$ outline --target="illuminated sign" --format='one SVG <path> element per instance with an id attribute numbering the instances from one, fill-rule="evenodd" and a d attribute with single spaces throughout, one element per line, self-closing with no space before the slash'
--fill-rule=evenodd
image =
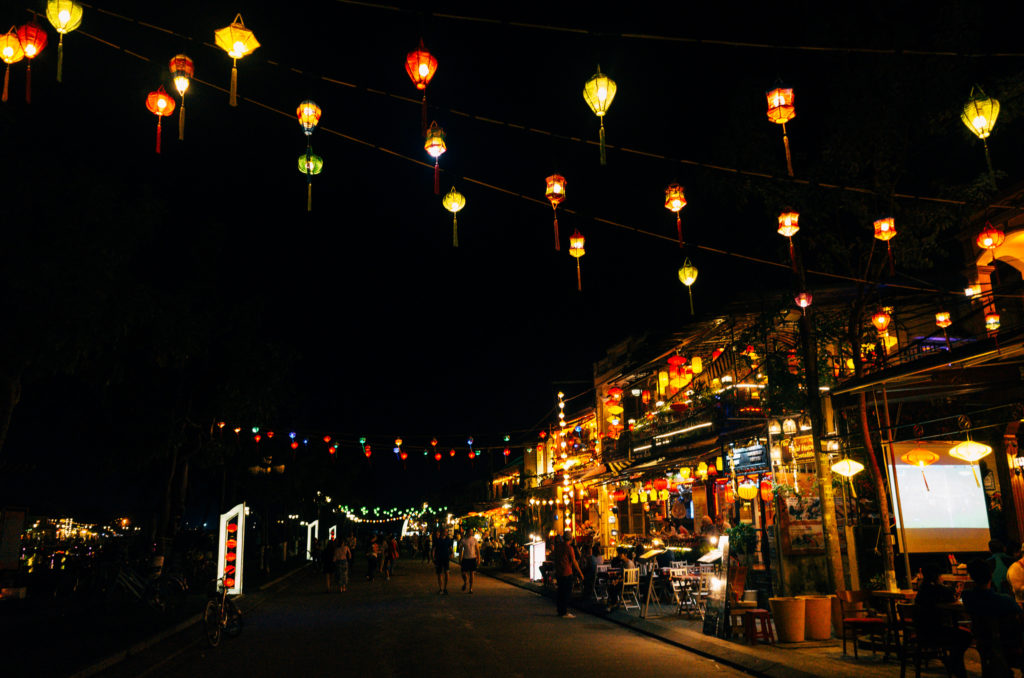
<path id="1" fill-rule="evenodd" d="M 319 538 L 319 531 L 318 520 L 315 520 L 307 525 L 307 540 L 306 559 L 311 561 L 313 557 L 312 553 L 313 549 L 313 540 Z"/>
<path id="2" fill-rule="evenodd" d="M 236 595 L 242 593 L 244 550 L 245 513 L 245 506 L 243 502 L 220 516 L 219 529 L 218 578 L 222 580 L 221 584 L 229 594 Z"/>
<path id="3" fill-rule="evenodd" d="M 329 533 L 328 535 L 330 540 L 333 540 L 337 538 L 337 525 L 334 525 L 329 528 Z"/>

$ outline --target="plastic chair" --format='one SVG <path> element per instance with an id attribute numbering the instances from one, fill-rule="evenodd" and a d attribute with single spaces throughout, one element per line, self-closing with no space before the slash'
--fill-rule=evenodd
<path id="1" fill-rule="evenodd" d="M 841 635 L 843 643 L 843 654 L 847 656 L 847 639 L 853 639 L 854 657 L 858 657 L 858 641 L 861 636 L 876 637 L 883 643 L 885 651 L 883 660 L 888 656 L 888 645 L 886 641 L 888 634 L 888 624 L 886 619 L 879 616 L 868 607 L 869 599 L 869 593 L 864 591 L 841 591 L 839 597 L 842 613 Z M 872 646 L 873 653 L 877 651 L 876 646 Z"/>
<path id="2" fill-rule="evenodd" d="M 634 608 L 639 611 L 641 608 L 638 597 L 639 591 L 639 569 L 635 567 L 633 568 L 627 568 L 623 570 L 623 585 L 621 595 L 621 599 L 624 607 L 627 611 Z M 632 605 L 629 603 L 632 598 Z"/>

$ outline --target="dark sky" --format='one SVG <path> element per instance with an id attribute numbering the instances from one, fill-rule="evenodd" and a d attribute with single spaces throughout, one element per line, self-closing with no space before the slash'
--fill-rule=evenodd
<path id="1" fill-rule="evenodd" d="M 829 163 L 815 155 L 814 140 L 827 131 L 846 76 L 913 58 L 696 45 L 601 34 L 638 33 L 793 44 L 967 50 L 1017 48 L 1015 38 L 969 3 L 938 3 L 928 15 L 882 3 L 835 11 L 817 3 L 731 8 L 630 9 L 497 7 L 486 3 L 434 6 L 434 12 L 584 28 L 590 36 L 319 1 L 298 3 L 241 2 L 216 9 L 206 2 L 100 2 L 103 8 L 195 38 L 192 42 L 87 8 L 81 31 L 65 38 L 64 84 L 55 84 L 56 34 L 34 68 L 34 103 L 22 103 L 23 63 L 12 68 L 12 96 L 1 119 L 22 153 L 34 143 L 45 149 L 46 163 L 37 162 L 39 200 L 62 200 L 53 176 L 98 175 L 118 184 L 112 195 L 149 195 L 162 215 L 145 262 L 168 285 L 224 304 L 260 302 L 256 325 L 271 344 L 296 357 L 275 421 L 263 426 L 407 439 L 420 446 L 435 434 L 449 447 L 472 435 L 486 445 L 508 431 L 530 430 L 553 407 L 556 390 L 577 393 L 591 377 L 592 364 L 609 346 L 633 333 L 676 329 L 690 317 L 676 270 L 689 255 L 701 272 L 693 293 L 700 313 L 743 291 L 788 288 L 786 273 L 674 245 L 592 221 L 599 216 L 672 237 L 675 222 L 662 206 L 664 186 L 675 179 L 687 186 L 684 231 L 692 241 L 783 261 L 785 251 L 763 204 L 733 200 L 748 183 L 727 174 L 609 150 L 607 167 L 599 167 L 597 147 L 470 119 L 452 110 L 589 140 L 597 139 L 598 122 L 583 102 L 580 90 L 598 64 L 620 87 L 606 121 L 609 144 L 775 174 L 785 171 L 779 129 L 766 121 L 764 93 L 781 77 L 797 90 L 798 118 L 790 127 L 797 169 Z M 161 156 L 153 154 L 155 118 L 144 108 L 145 95 L 161 83 L 171 90 L 166 61 L 182 50 L 194 58 L 197 78 L 227 87 L 231 60 L 203 44 L 238 11 L 263 45 L 239 63 L 239 94 L 290 113 L 307 97 L 323 108 L 321 126 L 424 161 L 418 106 L 365 89 L 418 97 L 403 68 L 404 56 L 422 36 L 441 64 L 427 92 L 432 114 L 448 133 L 448 151 L 442 158 L 442 194 L 454 183 L 467 197 L 457 250 L 451 247 L 451 220 L 432 191 L 432 170 L 320 130 L 312 138 L 326 168 L 314 181 L 312 215 L 305 214 L 305 184 L 295 165 L 305 143 L 299 124 L 246 101 L 232 110 L 225 94 L 195 82 L 187 97 L 186 141 L 176 141 L 174 116 L 166 122 Z M 26 384 L 9 443 L 23 454 L 50 454 L 60 464 L 104 443 L 119 415 L 95 422 L 87 388 L 44 380 Z M 936 177 L 963 182 L 978 172 L 984 156 L 954 116 L 974 81 L 1017 72 L 1012 59 L 933 59 L 935 72 L 949 71 L 950 134 L 911 154 L 915 166 L 899 182 L 909 192 L 933 190 Z M 542 199 L 545 176 L 557 171 L 568 179 L 568 207 L 580 214 L 561 218 L 562 252 L 552 250 L 551 209 L 460 179 L 469 178 Z M 575 227 L 587 237 L 580 294 L 566 239 Z M 112 208 L 109 192 L 81 197 L 90 229 Z M 1009 172 L 1010 153 L 993 137 L 994 158 Z M 148 63 L 86 37 L 84 32 L 153 60 Z M 189 306 L 163 310 L 171 323 L 188 318 Z M 848 92 L 849 107 L 859 106 L 857 91 Z M 356 84 L 355 88 L 330 83 L 319 76 Z M 1014 115 L 1004 102 L 1006 125 Z"/>

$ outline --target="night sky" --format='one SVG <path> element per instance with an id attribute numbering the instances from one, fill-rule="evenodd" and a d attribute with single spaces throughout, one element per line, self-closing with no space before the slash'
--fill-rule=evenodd
<path id="1" fill-rule="evenodd" d="M 598 164 L 597 119 L 581 99 L 582 86 L 598 65 L 619 84 L 606 121 L 608 144 L 777 175 L 785 174 L 780 130 L 766 120 L 764 93 L 780 79 L 797 91 L 797 117 L 789 127 L 797 174 L 868 187 L 871 168 L 847 167 L 815 146 L 847 121 L 896 108 L 906 123 L 948 130 L 904 151 L 895 185 L 903 192 L 932 194 L 971 181 L 985 168 L 982 150 L 957 119 L 973 81 L 1008 90 L 1020 109 L 1019 58 L 923 57 L 756 49 L 618 37 L 622 32 L 790 44 L 966 51 L 1010 51 L 1020 47 L 1015 35 L 972 3 L 934 3 L 928 15 L 872 2 L 832 15 L 818 2 L 746 8 L 600 12 L 593 5 L 544 11 L 479 3 L 430 7 L 435 16 L 320 0 L 301 3 L 101 2 L 102 8 L 194 38 L 190 41 L 87 8 L 81 29 L 65 38 L 64 83 L 54 83 L 57 34 L 33 66 L 33 104 L 23 103 L 24 63 L 12 67 L 11 99 L 0 112 L 5 141 L 4 185 L 11 206 L 0 224 L 0 294 L 11 319 L 29 307 L 79 308 L 116 335 L 120 313 L 143 308 L 164 327 L 185 333 L 198 314 L 216 314 L 226 337 L 239 330 L 265 337 L 267 350 L 258 359 L 285 365 L 269 421 L 256 412 L 238 424 L 377 439 L 377 454 L 390 456 L 385 443 L 399 434 L 419 454 L 432 435 L 447 449 L 473 434 L 481 445 L 500 444 L 503 433 L 525 445 L 552 416 L 556 392 L 582 393 L 605 349 L 632 334 L 678 330 L 691 316 L 676 271 L 688 255 L 701 271 L 693 290 L 699 316 L 740 295 L 791 289 L 787 272 L 675 245 L 675 220 L 663 206 L 665 186 L 674 180 L 685 185 L 684 234 L 693 242 L 785 262 L 785 249 L 771 222 L 787 191 L 785 182 L 752 179 L 609 149 L 607 167 Z M 144 443 L 130 425 L 150 390 L 170 387 L 138 381 L 139 402 L 98 398 L 106 383 L 132 384 L 128 346 L 96 364 L 88 354 L 56 370 L 34 363 L 27 371 L 4 454 L 15 469 L 3 479 L 8 503 L 64 509 L 130 504 L 156 475 L 137 464 L 92 463 L 113 453 L 130 459 Z M 204 44 L 239 11 L 263 46 L 239 63 L 239 94 L 290 114 L 308 97 L 324 110 L 312 143 L 326 165 L 313 184 L 313 213 L 305 213 L 305 182 L 295 165 L 306 144 L 298 123 L 245 100 L 233 110 L 225 93 L 195 82 L 187 95 L 186 139 L 176 140 L 176 115 L 164 121 L 163 154 L 153 153 L 155 121 L 143 101 L 160 83 L 173 92 L 166 62 L 179 51 L 194 58 L 197 78 L 226 89 L 231 72 L 228 55 Z M 451 248 L 451 218 L 432 191 L 432 169 L 326 132 L 326 128 L 425 162 L 418 105 L 367 89 L 418 99 L 402 65 L 421 37 L 440 63 L 428 90 L 431 116 L 448 132 L 440 192 L 455 185 L 468 199 L 459 217 L 460 248 Z M 933 73 L 932 98 L 908 101 L 908 92 L 858 92 L 872 73 L 908 66 Z M 543 199 L 544 177 L 556 171 L 567 178 L 569 215 L 561 217 L 562 252 L 553 251 L 550 208 L 467 181 L 464 176 L 516 193 Z M 1021 132 L 1009 97 L 991 144 L 998 169 L 1014 178 Z M 93 295 L 88 284 L 32 289 L 31 277 L 61 265 L 62 258 L 91 260 L 84 276 L 106 292 Z M 587 237 L 580 294 L 567 236 L 577 227 Z M 667 236 L 658 240 L 594 221 L 601 217 Z M 451 110 L 555 133 L 559 138 L 472 119 Z M 509 21 L 581 28 L 586 35 L 514 26 Z M 852 145 L 899 145 L 903 132 L 891 128 L 892 138 L 850 140 Z M 399 498 L 418 498 L 421 481 L 401 480 Z M 383 488 L 396 469 L 382 466 L 371 482 Z M 867 197 L 868 209 L 891 210 L 891 200 Z M 147 62 L 86 37 L 86 33 L 152 60 Z M 19 336 L 18 324 L 4 323 L 5 346 Z M 7 23 L 25 23 L 28 13 L 7 8 Z M 494 19 L 490 23 L 439 17 L 444 13 Z M 775 199 L 758 195 L 757 182 L 775 187 Z M 818 190 L 818 204 L 838 197 Z M 45 336 L 59 340 L 59 322 Z"/>

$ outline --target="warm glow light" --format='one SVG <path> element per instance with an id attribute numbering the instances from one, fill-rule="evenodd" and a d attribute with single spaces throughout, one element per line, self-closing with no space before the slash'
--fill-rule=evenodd
<path id="1" fill-rule="evenodd" d="M 799 221 L 799 213 L 791 211 L 787 211 L 780 214 L 778 218 L 778 233 L 783 236 L 787 237 L 791 237 L 799 231 L 798 219 Z"/>
<path id="2" fill-rule="evenodd" d="M 994 226 L 990 223 L 987 223 L 976 239 L 976 243 L 980 248 L 988 250 L 994 250 L 1004 243 L 1005 236 L 1004 232 Z"/>
<path id="3" fill-rule="evenodd" d="M 991 133 L 999 113 L 1000 107 L 998 100 L 986 96 L 980 87 L 976 86 L 972 88 L 969 99 L 964 106 L 961 116 L 962 122 L 981 140 L 987 139 Z"/>
<path id="4" fill-rule="evenodd" d="M 784 124 L 795 117 L 794 97 L 792 88 L 777 88 L 767 93 L 767 98 L 768 106 L 767 115 L 770 121 L 777 124 Z"/>
<path id="5" fill-rule="evenodd" d="M 684 264 L 678 271 L 678 276 L 681 283 L 688 287 L 692 286 L 695 282 L 698 276 L 698 269 L 694 266 L 692 264 L 688 258 L 684 260 Z"/>
<path id="6" fill-rule="evenodd" d="M 678 212 L 687 205 L 683 187 L 677 183 L 672 183 L 665 189 L 665 208 L 673 212 Z"/>
<path id="7" fill-rule="evenodd" d="M 445 131 L 435 122 L 431 123 L 430 127 L 427 132 L 424 148 L 430 156 L 436 159 L 446 152 Z"/>
<path id="8" fill-rule="evenodd" d="M 879 309 L 871 318 L 872 322 L 879 334 L 883 336 L 887 334 L 887 329 L 891 321 L 891 315 L 884 309 Z"/>
<path id="9" fill-rule="evenodd" d="M 830 467 L 832 471 L 847 478 L 849 478 L 864 470 L 864 466 L 858 462 L 848 458 L 844 458 Z"/>
<path id="10" fill-rule="evenodd" d="M 915 465 L 921 468 L 928 466 L 936 462 L 940 459 L 939 455 L 929 450 L 922 448 L 915 448 L 899 457 L 903 462 L 910 465 Z"/>
<path id="11" fill-rule="evenodd" d="M 949 449 L 950 456 L 957 458 L 969 463 L 973 464 L 992 453 L 993 449 L 987 445 L 969 440 L 960 443 Z"/>
<path id="12" fill-rule="evenodd" d="M 811 305 L 813 301 L 813 295 L 809 292 L 801 292 L 794 298 L 795 302 L 800 308 L 805 309 Z"/>
<path id="13" fill-rule="evenodd" d="M 242 19 L 241 14 L 237 14 L 232 24 L 227 27 L 215 30 L 215 44 L 235 59 L 240 59 L 260 46 L 252 31 L 246 28 Z"/>
<path id="14" fill-rule="evenodd" d="M 585 253 L 584 244 L 585 246 L 585 237 L 576 229 L 570 238 L 570 246 L 569 251 L 570 255 L 576 258 L 582 257 Z"/>
<path id="15" fill-rule="evenodd" d="M 453 213 L 456 213 L 463 209 L 466 203 L 465 197 L 453 187 L 442 199 L 442 203 L 445 209 Z M 436 442 L 431 443 L 436 445 Z"/>
<path id="16" fill-rule="evenodd" d="M 937 326 L 944 329 L 951 326 L 952 322 L 951 317 L 949 312 L 942 311 L 935 314 L 935 321 Z"/>
<path id="17" fill-rule="evenodd" d="M 964 288 L 964 292 L 966 297 L 970 298 L 981 295 L 981 284 L 976 283 Z"/>
<path id="18" fill-rule="evenodd" d="M 892 240 L 897 233 L 894 224 L 894 219 L 891 217 L 885 217 L 874 221 L 874 237 L 879 240 L 884 241 Z"/>
<path id="19" fill-rule="evenodd" d="M 601 72 L 599 66 L 597 71 L 585 84 L 583 94 L 586 103 L 596 115 L 600 117 L 605 115 L 615 96 L 617 89 L 616 83 Z"/>
<path id="20" fill-rule="evenodd" d="M 1001 321 L 999 313 L 990 313 L 985 315 L 985 324 L 986 330 L 991 331 L 995 331 L 999 329 L 1001 325 Z"/>

